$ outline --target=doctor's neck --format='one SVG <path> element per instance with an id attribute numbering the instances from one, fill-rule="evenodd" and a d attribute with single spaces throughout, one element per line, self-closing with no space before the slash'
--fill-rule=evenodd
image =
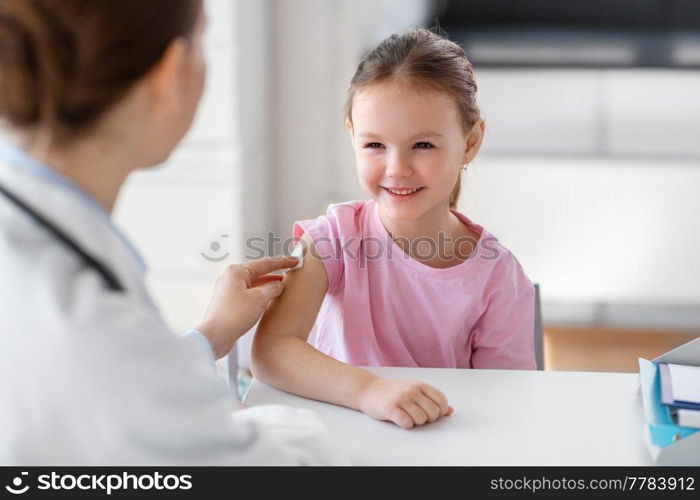
<path id="1" fill-rule="evenodd" d="M 71 181 L 95 199 L 107 212 L 111 213 L 115 205 L 121 188 L 130 173 L 143 165 L 136 153 L 137 149 L 128 138 L 103 131 L 87 134 L 73 140 L 63 141 L 58 145 L 41 133 L 31 134 L 17 133 L 10 130 L 8 134 L 14 143 L 35 159 Z"/>

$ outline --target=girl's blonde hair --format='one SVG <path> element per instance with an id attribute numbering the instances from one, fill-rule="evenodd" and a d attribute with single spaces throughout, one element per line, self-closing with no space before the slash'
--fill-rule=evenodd
<path id="1" fill-rule="evenodd" d="M 344 117 L 352 124 L 352 106 L 355 95 L 362 89 L 374 84 L 394 79 L 409 80 L 421 85 L 446 93 L 454 99 L 461 118 L 464 131 L 468 133 L 481 115 L 476 102 L 477 87 L 471 64 L 464 51 L 459 45 L 436 33 L 427 29 L 415 29 L 392 35 L 384 40 L 359 63 L 348 90 Z M 449 203 L 451 208 L 456 208 L 461 186 L 461 171 L 457 182 L 451 193 Z"/>

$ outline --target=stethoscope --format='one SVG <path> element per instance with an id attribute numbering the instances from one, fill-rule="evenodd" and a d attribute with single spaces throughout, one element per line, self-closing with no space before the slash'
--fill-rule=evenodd
<path id="1" fill-rule="evenodd" d="M 102 276 L 108 291 L 124 292 L 125 289 L 113 271 L 111 270 L 101 262 L 89 254 L 77 243 L 62 230 L 50 221 L 37 212 L 30 206 L 1 184 L 0 185 L 0 193 L 19 209 L 24 212 L 62 243 L 70 250 L 81 258 L 82 261 L 90 268 Z"/>

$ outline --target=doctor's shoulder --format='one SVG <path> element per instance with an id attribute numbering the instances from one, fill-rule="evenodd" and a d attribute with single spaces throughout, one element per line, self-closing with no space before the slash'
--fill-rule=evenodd
<path id="1" fill-rule="evenodd" d="M 65 260 L 56 254 L 54 242 L 31 221 L 14 212 L 9 204 L 0 202 L 0 265 L 3 269 L 2 276 L 5 278 L 0 285 L 15 287 L 22 283 L 37 279 L 47 277 L 41 271 L 48 264 L 57 260 L 61 260 L 64 268 L 70 265 L 68 254 L 64 256 Z M 16 276 L 16 280 L 8 280 L 7 276 Z"/>

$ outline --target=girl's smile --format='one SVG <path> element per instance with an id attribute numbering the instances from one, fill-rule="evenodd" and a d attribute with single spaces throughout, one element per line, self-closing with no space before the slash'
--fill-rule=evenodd
<path id="1" fill-rule="evenodd" d="M 405 200 L 417 195 L 424 187 L 410 188 L 391 187 L 385 186 L 379 186 L 387 193 L 389 197 L 399 200 Z"/>

